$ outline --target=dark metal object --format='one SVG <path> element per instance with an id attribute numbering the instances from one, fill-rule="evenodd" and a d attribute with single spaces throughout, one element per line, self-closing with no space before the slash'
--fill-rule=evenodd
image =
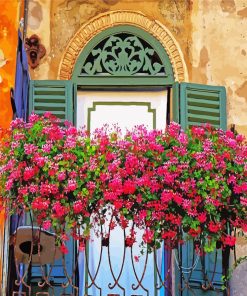
<path id="1" fill-rule="evenodd" d="M 41 58 L 46 54 L 46 50 L 44 46 L 41 43 L 41 42 L 40 38 L 36 35 L 35 34 L 30 37 L 25 39 L 25 48 L 27 53 L 28 61 L 29 66 L 33 69 L 35 69 L 39 64 Z"/>

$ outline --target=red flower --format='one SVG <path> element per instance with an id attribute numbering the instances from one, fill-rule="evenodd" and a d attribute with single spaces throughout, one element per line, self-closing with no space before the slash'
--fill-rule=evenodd
<path id="1" fill-rule="evenodd" d="M 34 168 L 30 167 L 26 167 L 24 171 L 23 176 L 24 181 L 27 181 L 34 177 L 35 173 L 35 172 Z"/>
<path id="2" fill-rule="evenodd" d="M 194 237 L 198 236 L 201 232 L 201 228 L 199 227 L 196 228 L 198 229 L 192 229 L 192 228 L 187 232 L 193 237 Z"/>
<path id="3" fill-rule="evenodd" d="M 73 206 L 73 210 L 75 214 L 79 214 L 82 213 L 84 206 L 83 208 L 83 204 L 81 200 L 78 200 L 74 202 Z"/>
<path id="4" fill-rule="evenodd" d="M 125 240 L 125 246 L 128 247 L 132 247 L 133 245 L 136 241 L 135 237 L 131 236 L 127 236 Z"/>
<path id="5" fill-rule="evenodd" d="M 68 254 L 69 252 L 69 251 L 65 244 L 62 244 L 60 247 L 60 251 L 64 254 Z"/>
<path id="6" fill-rule="evenodd" d="M 175 238 L 177 236 L 177 232 L 172 230 L 170 230 L 162 234 L 162 237 L 164 240 L 168 239 L 172 239 L 171 240 Z"/>
<path id="7" fill-rule="evenodd" d="M 143 241 L 146 243 L 151 243 L 153 239 L 154 235 L 154 231 L 147 228 L 144 233 L 142 237 L 143 237 Z"/>
<path id="8" fill-rule="evenodd" d="M 206 213 L 199 213 L 197 219 L 198 217 L 198 219 L 200 223 L 204 223 L 207 219 L 207 217 Z"/>
<path id="9" fill-rule="evenodd" d="M 219 223 L 215 224 L 214 222 L 210 221 L 208 227 L 209 231 L 215 233 L 216 233 L 221 229 L 221 225 Z"/>
<path id="10" fill-rule="evenodd" d="M 124 194 L 134 194 L 134 193 L 136 189 L 136 187 L 135 182 L 129 179 L 130 180 L 126 180 L 123 185 L 123 190 Z"/>
<path id="11" fill-rule="evenodd" d="M 236 237 L 228 235 L 226 235 L 226 236 L 222 238 L 222 242 L 225 244 L 223 245 L 227 245 L 233 247 L 231 246 L 235 246 L 236 242 Z"/>

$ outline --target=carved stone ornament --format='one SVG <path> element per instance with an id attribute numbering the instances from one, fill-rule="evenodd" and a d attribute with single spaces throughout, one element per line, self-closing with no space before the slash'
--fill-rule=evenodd
<path id="1" fill-rule="evenodd" d="M 41 43 L 40 38 L 36 35 L 35 34 L 30 37 L 25 39 L 25 48 L 27 53 L 28 61 L 29 66 L 33 69 L 35 69 L 39 64 L 41 58 L 46 54 L 46 50 L 44 46 Z"/>
<path id="2" fill-rule="evenodd" d="M 90 75 L 95 75 L 100 74 L 118 76 L 130 76 L 136 74 L 149 75 L 164 74 L 164 67 L 159 57 L 155 54 L 155 50 L 146 44 L 142 39 L 130 34 L 118 34 L 107 38 L 93 49 L 91 53 L 86 60 L 82 68 L 81 75 L 85 76 Z"/>
<path id="3" fill-rule="evenodd" d="M 67 80 L 71 79 L 76 61 L 81 52 L 91 39 L 99 33 L 114 26 L 123 25 L 132 25 L 142 29 L 149 33 L 159 41 L 166 51 L 170 59 L 173 69 L 175 80 L 180 82 L 184 81 L 188 81 L 188 74 L 187 69 L 182 52 L 177 42 L 169 30 L 160 22 L 149 18 L 140 12 L 132 11 L 112 11 L 101 14 L 90 20 L 80 28 L 72 38 L 64 52 L 60 65 L 58 73 L 58 79 Z M 87 71 L 93 70 L 93 65 L 87 64 Z"/>

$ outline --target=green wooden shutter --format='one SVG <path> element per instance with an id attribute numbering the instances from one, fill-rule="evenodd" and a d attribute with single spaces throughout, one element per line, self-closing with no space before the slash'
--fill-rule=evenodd
<path id="1" fill-rule="evenodd" d="M 225 87 L 219 86 L 213 86 L 190 83 L 175 83 L 173 86 L 173 99 L 172 103 L 173 109 L 173 121 L 180 123 L 183 129 L 185 129 L 194 125 L 200 125 L 204 123 L 209 123 L 214 126 L 226 130 L 227 126 L 226 119 L 226 92 Z M 208 254 L 203 258 L 203 262 L 200 259 L 192 274 L 188 275 L 184 274 L 185 280 L 187 280 L 192 290 L 187 287 L 176 264 L 175 265 L 176 282 L 175 285 L 176 289 L 175 294 L 177 296 L 190 296 L 194 295 L 199 296 L 214 296 L 223 294 L 221 290 L 222 262 L 222 252 L 219 249 L 215 258 L 216 252 Z M 189 242 L 181 247 L 181 262 L 183 267 L 188 268 L 192 266 L 193 262 L 193 243 Z M 210 290 L 206 291 L 201 289 L 202 285 L 208 284 L 207 279 L 211 280 L 213 278 L 212 282 L 217 291 Z M 178 288 L 178 284 L 182 284 L 183 289 L 185 290 L 181 291 Z M 217 264 L 215 267 L 215 259 L 217 259 Z"/>
<path id="2" fill-rule="evenodd" d="M 185 130 L 188 127 L 195 125 L 200 125 L 204 123 L 209 123 L 214 126 L 218 128 L 226 129 L 226 92 L 225 87 L 219 86 L 213 86 L 197 84 L 189 83 L 182 83 L 179 85 L 178 83 L 174 85 L 173 90 L 174 97 L 173 104 L 174 108 L 173 109 L 174 121 L 178 121 L 182 126 Z M 177 104 L 180 106 L 178 111 Z"/>
<path id="3" fill-rule="evenodd" d="M 29 104 L 28 108 L 29 114 L 34 113 L 41 115 L 48 111 L 63 120 L 68 120 L 74 123 L 74 97 L 76 93 L 76 88 L 70 80 L 30 80 L 29 97 Z M 54 286 L 54 292 L 50 287 L 46 290 L 55 295 L 72 295 L 72 287 L 62 288 L 63 283 L 67 282 L 67 279 L 64 270 L 62 259 L 55 261 L 49 278 Z M 66 270 L 69 276 L 72 276 L 74 268 L 75 249 L 75 245 L 72 239 L 67 244 L 70 253 L 65 256 L 65 262 Z M 42 277 L 41 269 L 39 265 L 33 265 L 32 268 L 30 282 L 31 280 L 33 292 L 39 292 L 43 291 L 37 286 Z M 48 266 L 45 267 L 49 270 Z"/>
<path id="4" fill-rule="evenodd" d="M 33 112 L 40 115 L 47 111 L 48 111 L 60 118 L 60 119 L 65 120 L 73 121 L 73 86 L 72 81 L 68 80 L 33 80 L 30 82 L 29 97 L 29 114 Z"/>

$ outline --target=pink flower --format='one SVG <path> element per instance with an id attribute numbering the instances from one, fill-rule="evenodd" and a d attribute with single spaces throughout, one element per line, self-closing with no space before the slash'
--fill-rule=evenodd
<path id="1" fill-rule="evenodd" d="M 25 195 L 29 194 L 28 193 L 28 188 L 30 191 L 30 187 L 26 186 L 21 186 L 18 190 L 18 194 Z"/>
<path id="2" fill-rule="evenodd" d="M 104 191 L 104 199 L 107 201 L 115 201 L 117 198 L 117 196 L 114 192 Z"/>
<path id="3" fill-rule="evenodd" d="M 51 221 L 50 220 L 47 220 L 43 221 L 43 222 L 42 226 L 44 230 L 48 230 L 51 226 Z"/>
<path id="4" fill-rule="evenodd" d="M 29 191 L 32 193 L 36 193 L 38 190 L 38 185 L 32 184 L 29 186 Z"/>
<path id="5" fill-rule="evenodd" d="M 13 179 L 11 179 L 7 181 L 5 185 L 5 189 L 9 191 L 9 189 L 10 191 L 12 187 L 14 182 L 13 183 Z"/>
<path id="6" fill-rule="evenodd" d="M 177 137 L 179 134 L 179 132 L 181 128 L 179 124 L 174 122 L 171 122 L 169 126 L 167 128 L 167 133 L 172 137 Z"/>
<path id="7" fill-rule="evenodd" d="M 191 200 L 183 199 L 182 205 L 185 210 L 189 210 L 191 207 Z"/>
<path id="8" fill-rule="evenodd" d="M 62 181 L 66 179 L 66 174 L 63 170 L 61 173 L 60 171 L 57 177 L 58 181 Z"/>
<path id="9" fill-rule="evenodd" d="M 69 251 L 66 245 L 64 244 L 63 243 L 60 247 L 60 251 L 64 254 L 68 254 L 69 252 Z"/>
<path id="10" fill-rule="evenodd" d="M 35 210 L 46 210 L 48 209 L 50 205 L 50 201 L 41 197 L 37 197 L 33 200 L 32 205 L 32 209 Z"/>
<path id="11" fill-rule="evenodd" d="M 42 147 L 42 151 L 45 153 L 50 153 L 51 150 L 53 146 L 51 143 L 46 143 L 48 144 L 44 144 Z"/>
<path id="12" fill-rule="evenodd" d="M 66 135 L 72 137 L 70 138 L 74 137 L 73 138 L 77 135 L 77 128 L 71 125 L 73 124 L 71 123 L 68 124 L 68 129 L 66 131 Z"/>
<path id="13" fill-rule="evenodd" d="M 84 210 L 83 204 L 81 200 L 77 200 L 79 201 L 75 201 L 73 205 L 73 210 L 75 214 L 79 214 L 82 213 L 83 208 Z"/>
<path id="14" fill-rule="evenodd" d="M 30 167 L 26 167 L 24 171 L 23 176 L 24 181 L 27 181 L 34 177 L 35 173 L 35 172 L 34 168 Z"/>
<path id="15" fill-rule="evenodd" d="M 76 190 L 77 186 L 77 184 L 76 180 L 72 179 L 70 179 L 68 180 L 67 191 L 72 191 Z"/>
<path id="16" fill-rule="evenodd" d="M 96 186 L 95 182 L 91 181 L 89 181 L 86 186 L 89 191 L 94 191 L 96 187 Z"/>
<path id="17" fill-rule="evenodd" d="M 144 233 L 142 239 L 143 237 L 143 241 L 146 243 L 151 243 L 153 239 L 154 235 L 154 231 L 147 228 Z"/>
<path id="18" fill-rule="evenodd" d="M 245 136 L 238 134 L 236 137 L 236 139 L 238 143 L 242 143 L 245 139 Z"/>
<path id="19" fill-rule="evenodd" d="M 162 238 L 166 240 L 167 239 L 173 239 L 177 236 L 177 232 L 172 230 L 170 230 L 162 234 Z"/>
<path id="20" fill-rule="evenodd" d="M 199 137 L 204 136 L 205 132 L 204 128 L 195 126 L 192 126 L 191 131 L 194 136 Z"/>
<path id="21" fill-rule="evenodd" d="M 85 248 L 85 242 L 80 242 L 79 245 L 79 252 L 84 252 Z"/>
<path id="22" fill-rule="evenodd" d="M 61 240 L 64 241 L 69 241 L 69 236 L 65 233 L 64 232 L 61 236 Z"/>
<path id="23" fill-rule="evenodd" d="M 39 154 L 35 154 L 33 158 L 33 161 L 38 165 L 36 166 L 43 167 L 45 165 L 48 160 L 48 157 L 47 156 L 43 157 L 45 156 L 40 156 Z"/>
<path id="24" fill-rule="evenodd" d="M 188 136 L 183 132 L 181 132 L 178 137 L 178 140 L 181 144 L 186 145 L 188 144 Z"/>
<path id="25" fill-rule="evenodd" d="M 165 190 L 164 190 L 161 195 L 161 200 L 163 203 L 167 203 L 172 200 L 173 196 L 173 193 L 169 191 Z"/>
<path id="26" fill-rule="evenodd" d="M 59 203 L 61 202 L 56 202 L 53 206 L 52 208 L 54 212 L 55 216 L 60 217 L 58 218 L 65 216 L 67 213 L 67 209 L 63 206 Z"/>
<path id="27" fill-rule="evenodd" d="M 32 153 L 36 152 L 37 148 L 34 144 L 24 144 L 24 150 L 27 155 L 34 154 Z"/>
<path id="28" fill-rule="evenodd" d="M 242 196 L 240 198 L 240 202 L 243 206 L 247 207 L 247 198 Z"/>
<path id="29" fill-rule="evenodd" d="M 29 115 L 28 120 L 30 123 L 34 123 L 38 121 L 40 119 L 39 115 L 33 113 Z"/>
<path id="30" fill-rule="evenodd" d="M 11 129 L 20 128 L 24 127 L 24 123 L 25 124 L 23 119 L 21 118 L 16 118 L 16 119 L 12 121 L 10 125 Z"/>
<path id="31" fill-rule="evenodd" d="M 213 233 L 217 233 L 221 228 L 220 224 L 218 223 L 216 224 L 212 221 L 210 221 L 208 227 L 209 231 Z"/>
<path id="32" fill-rule="evenodd" d="M 231 236 L 229 235 L 225 235 L 227 236 L 223 237 L 223 243 L 226 245 L 231 246 L 235 246 L 236 242 L 236 237 Z"/>
<path id="33" fill-rule="evenodd" d="M 135 236 L 136 235 L 132 234 L 131 235 L 126 237 L 125 240 L 125 246 L 128 247 L 132 247 L 135 242 L 136 242 Z"/>
<path id="34" fill-rule="evenodd" d="M 69 149 L 77 147 L 76 146 L 76 139 L 75 138 L 67 137 L 66 141 L 64 145 L 64 147 Z"/>
<path id="35" fill-rule="evenodd" d="M 145 210 L 141 210 L 139 213 L 139 217 L 142 221 L 142 218 L 144 220 L 147 216 L 147 211 Z"/>
<path id="36" fill-rule="evenodd" d="M 56 194 L 57 194 L 59 190 L 58 191 L 58 186 L 56 184 L 42 183 L 40 186 L 40 192 L 42 196 L 49 196 L 51 194 L 55 195 Z"/>
<path id="37" fill-rule="evenodd" d="M 182 197 L 179 193 L 174 193 L 173 196 L 173 200 L 179 205 L 183 204 L 184 209 L 185 208 L 189 208 L 191 206 L 190 203 L 186 203 L 185 199 L 184 201 Z"/>
<path id="38" fill-rule="evenodd" d="M 134 194 L 134 193 L 136 189 L 136 187 L 135 182 L 129 179 L 130 180 L 126 180 L 123 185 L 123 190 L 124 194 Z"/>
<path id="39" fill-rule="evenodd" d="M 206 213 L 199 213 L 197 219 L 198 219 L 200 223 L 204 223 L 206 221 L 207 217 Z"/>
<path id="40" fill-rule="evenodd" d="M 114 204 L 115 209 L 119 210 L 119 209 L 123 207 L 123 202 L 120 200 L 114 200 L 113 204 Z"/>

